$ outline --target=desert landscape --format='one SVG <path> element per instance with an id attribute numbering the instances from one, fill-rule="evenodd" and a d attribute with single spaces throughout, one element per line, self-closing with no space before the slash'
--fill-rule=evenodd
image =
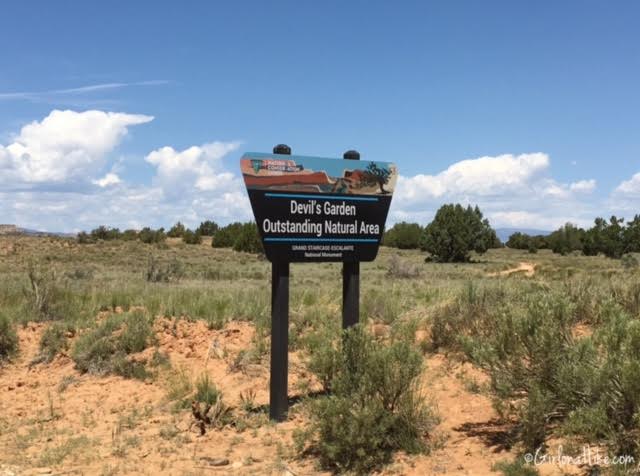
<path id="1" fill-rule="evenodd" d="M 0 236 L 0 307 L 3 319 L 17 332 L 17 346 L 0 365 L 0 474 L 331 474 L 312 449 L 313 441 L 300 439 L 299 433 L 309 427 L 314 401 L 327 397 L 314 351 L 340 334 L 340 266 L 334 263 L 293 265 L 290 315 L 289 414 L 286 423 L 271 423 L 268 416 L 270 297 L 270 264 L 258 255 L 211 247 L 208 239 L 195 246 L 174 238 L 155 245 L 119 240 L 80 244 L 72 238 Z M 424 262 L 424 252 L 383 247 L 376 262 L 362 264 L 361 327 L 382 347 L 402 340 L 421 355 L 419 391 L 430 413 L 423 452 L 396 452 L 375 474 L 523 474 L 522 456 L 528 442 L 526 408 L 532 397 L 524 390 L 501 394 L 504 379 L 537 378 L 537 366 L 547 365 L 546 375 L 554 369 L 535 348 L 521 368 L 491 365 L 479 355 L 483 345 L 493 343 L 506 323 L 498 316 L 537 308 L 540 334 L 568 331 L 573 346 L 607 326 L 606 313 L 640 315 L 640 276 L 637 270 L 605 257 L 561 256 L 544 249 L 535 254 L 502 248 L 474 257 L 472 263 L 446 264 Z M 543 425 L 542 439 L 551 454 L 561 446 L 565 453 L 580 453 L 583 443 L 605 453 L 611 438 L 590 439 L 570 428 L 567 415 Z M 539 474 L 592 474 L 593 466 L 551 462 L 535 466 Z M 213 403 L 209 421 L 198 420 L 192 404 Z M 544 335 L 525 342 L 529 345 L 559 345 L 558 341 Z M 555 329 L 537 306 L 543 301 L 557 322 Z"/>

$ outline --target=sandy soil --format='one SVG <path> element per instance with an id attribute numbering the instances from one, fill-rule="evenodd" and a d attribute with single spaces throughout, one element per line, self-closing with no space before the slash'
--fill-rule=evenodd
<path id="1" fill-rule="evenodd" d="M 321 474 L 313 459 L 296 459 L 292 441 L 293 431 L 305 424 L 296 404 L 292 407 L 288 421 L 277 425 L 268 423 L 264 411 L 243 417 L 243 427 L 210 430 L 202 437 L 192 423 L 190 411 L 175 412 L 167 398 L 170 370 L 162 371 L 156 379 L 144 382 L 115 376 L 99 377 L 79 373 L 68 356 L 59 356 L 50 364 L 29 365 L 38 353 L 38 343 L 45 326 L 31 323 L 19 331 L 21 355 L 0 371 L 0 475 L 23 474 L 274 474 L 290 475 Z M 489 398 L 479 392 L 487 377 L 467 364 L 455 363 L 442 354 L 427 358 L 423 381 L 424 392 L 438 409 L 441 421 L 432 436 L 437 448 L 429 455 L 412 456 L 400 455 L 382 473 L 415 475 L 438 474 L 478 475 L 491 473 L 492 464 L 500 460 L 513 460 L 515 453 L 505 446 L 507 427 L 498 421 Z M 193 378 L 206 372 L 222 391 L 226 402 L 239 413 L 240 394 L 255 393 L 255 405 L 266 406 L 268 402 L 268 362 L 246 365 L 239 371 L 232 365 L 241 350 L 249 347 L 254 331 L 249 323 L 233 322 L 221 330 L 209 330 L 203 322 L 164 319 L 157 322 L 156 329 L 160 350 L 168 354 L 173 368 L 181 368 Z M 299 394 L 303 385 L 312 390 L 316 384 L 305 371 L 296 353 L 290 353 L 290 395 Z M 556 467 L 542 468 L 542 474 L 562 474 Z"/>
<path id="2" fill-rule="evenodd" d="M 498 272 L 490 273 L 486 276 L 507 276 L 516 273 L 522 273 L 529 278 L 535 274 L 535 269 L 536 265 L 532 263 L 526 262 L 520 262 L 517 267 L 512 268 Z"/>

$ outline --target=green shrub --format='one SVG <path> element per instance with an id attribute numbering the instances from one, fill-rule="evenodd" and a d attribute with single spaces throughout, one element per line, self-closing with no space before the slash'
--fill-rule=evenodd
<path id="1" fill-rule="evenodd" d="M 387 276 L 394 278 L 407 279 L 416 278 L 421 275 L 421 269 L 418 264 L 414 264 L 408 260 L 403 260 L 397 255 L 392 255 L 389 260 L 389 265 L 387 271 Z"/>
<path id="2" fill-rule="evenodd" d="M 196 392 L 194 398 L 196 402 L 212 405 L 216 403 L 222 396 L 221 392 L 218 389 L 210 380 L 208 374 L 202 374 L 196 381 Z"/>
<path id="3" fill-rule="evenodd" d="M 626 254 L 622 256 L 621 262 L 624 268 L 627 269 L 636 269 L 640 267 L 640 263 L 638 259 L 635 255 L 631 254 Z"/>
<path id="4" fill-rule="evenodd" d="M 95 229 L 91 231 L 90 236 L 92 241 L 95 242 L 99 240 L 109 241 L 110 240 L 114 240 L 120 238 L 121 234 L 119 228 L 113 228 L 102 225 Z"/>
<path id="5" fill-rule="evenodd" d="M 0 312 L 0 361 L 10 358 L 17 353 L 18 347 L 18 339 L 15 328 L 15 324 L 4 314 Z"/>
<path id="6" fill-rule="evenodd" d="M 43 333 L 39 343 L 40 351 L 39 355 L 35 360 L 39 362 L 51 362 L 57 354 L 68 349 L 68 341 L 67 334 L 74 331 L 72 326 L 62 323 L 55 323 L 49 326 Z"/>
<path id="7" fill-rule="evenodd" d="M 481 286 L 469 280 L 464 288 L 453 301 L 435 310 L 432 320 L 431 333 L 431 346 L 433 350 L 444 348 L 451 350 L 461 350 L 461 340 L 464 336 L 480 334 L 483 329 L 492 329 L 491 316 L 499 311 L 505 301 L 513 297 L 507 297 L 505 288 L 499 287 L 493 287 Z"/>
<path id="8" fill-rule="evenodd" d="M 145 362 L 132 361 L 126 357 L 130 354 L 137 353 L 142 351 L 155 341 L 151 324 L 145 315 L 139 312 L 133 312 L 128 314 L 108 317 L 104 322 L 80 337 L 72 350 L 72 357 L 78 370 L 99 375 L 113 373 L 127 377 L 145 378 L 146 374 L 143 370 Z"/>
<path id="9" fill-rule="evenodd" d="M 137 235 L 141 242 L 148 244 L 161 243 L 166 240 L 166 235 L 163 228 L 157 229 L 159 230 L 154 230 L 148 227 L 144 227 Z"/>
<path id="10" fill-rule="evenodd" d="M 219 227 L 215 222 L 210 220 L 205 221 L 200 223 L 200 224 L 196 231 L 201 235 L 206 236 L 213 236 L 218 231 Z"/>
<path id="11" fill-rule="evenodd" d="M 199 232 L 194 232 L 190 230 L 185 230 L 182 234 L 182 241 L 186 244 L 201 244 L 202 242 L 202 237 Z"/>
<path id="12" fill-rule="evenodd" d="M 74 321 L 80 318 L 86 310 L 78 300 L 78 297 L 67 281 L 61 279 L 50 265 L 31 263 L 28 266 L 27 275 L 29 282 L 29 287 L 25 289 L 25 319 L 38 322 L 52 320 L 61 320 Z"/>
<path id="13" fill-rule="evenodd" d="M 261 253 L 263 250 L 261 241 L 256 224 L 252 222 L 243 223 L 235 222 L 217 230 L 212 239 L 212 247 L 217 248 L 232 248 L 236 251 L 252 253 Z"/>
<path id="14" fill-rule="evenodd" d="M 176 257 L 167 263 L 161 263 L 155 256 L 150 256 L 148 261 L 147 268 L 145 272 L 145 279 L 149 282 L 178 282 L 183 278 L 185 273 L 184 266 Z"/>
<path id="15" fill-rule="evenodd" d="M 599 306 L 595 320 L 599 323 L 592 336 L 574 338 L 573 329 L 577 319 L 574 306 L 564 297 L 546 291 L 531 294 L 524 309 L 510 306 L 491 316 L 492 327 L 476 327 L 462 339 L 468 356 L 471 360 L 489 373 L 496 406 L 502 415 L 518 422 L 517 436 L 527 450 L 532 451 L 544 446 L 547 438 L 556 429 L 599 444 L 606 443 L 613 454 L 637 457 L 640 453 L 640 361 L 640 320 L 632 317 L 618 304 L 612 301 Z"/>
<path id="16" fill-rule="evenodd" d="M 233 243 L 233 250 L 236 251 L 251 253 L 261 253 L 263 250 L 262 244 L 256 224 L 252 222 L 244 223 L 238 231 L 238 234 Z"/>
<path id="17" fill-rule="evenodd" d="M 172 227 L 171 227 L 167 233 L 167 236 L 170 237 L 174 238 L 178 238 L 183 236 L 186 230 L 185 226 L 180 222 L 178 222 Z"/>
<path id="18" fill-rule="evenodd" d="M 539 476 L 539 471 L 533 466 L 525 464 L 522 457 L 518 457 L 515 461 L 512 462 L 502 461 L 495 464 L 492 469 L 495 471 L 499 471 L 505 476 Z"/>
<path id="19" fill-rule="evenodd" d="M 478 207 L 473 208 L 469 206 L 465 209 L 459 204 L 449 204 L 441 206 L 431 223 L 425 228 L 421 247 L 432 255 L 435 260 L 442 262 L 469 262 L 471 250 L 482 254 L 495 245 L 498 240 L 495 232 L 490 226 L 488 220 L 484 219 L 482 214 Z"/>
<path id="20" fill-rule="evenodd" d="M 427 436 L 435 421 L 433 413 L 420 396 L 418 382 L 422 367 L 422 355 L 405 341 L 394 341 L 387 345 L 378 344 L 360 325 L 344 332 L 342 340 L 332 347 L 334 355 L 330 360 L 337 362 L 333 376 L 320 376 L 327 381 L 332 394 L 310 402 L 311 423 L 306 432 L 298 436 L 299 445 L 310 442 L 309 451 L 317 453 L 323 466 L 340 472 L 349 471 L 365 474 L 389 462 L 394 451 L 403 450 L 410 454 L 427 451 Z M 321 368 L 325 365 L 311 362 L 311 368 Z"/>
<path id="21" fill-rule="evenodd" d="M 81 232 L 77 234 L 76 239 L 79 245 L 80 244 L 88 244 L 95 243 L 95 241 L 93 237 L 87 233 L 85 232 Z"/>
<path id="22" fill-rule="evenodd" d="M 583 243 L 585 235 L 585 231 L 570 223 L 568 223 L 563 226 L 549 235 L 548 234 L 547 241 L 550 249 L 555 253 L 563 255 L 569 254 L 573 251 L 579 251 L 583 249 Z"/>
<path id="23" fill-rule="evenodd" d="M 402 249 L 419 249 L 420 247 L 423 229 L 419 224 L 402 222 L 396 224 L 384 233 L 382 244 L 385 246 L 394 247 Z"/>
<path id="24" fill-rule="evenodd" d="M 570 410 L 586 403 L 585 398 L 594 379 L 594 362 L 597 351 L 588 339 L 576 341 L 571 334 L 574 317 L 570 303 L 562 297 L 546 294 L 535 294 L 530 297 L 525 310 L 507 307 L 492 316 L 492 325 L 477 330 L 474 337 L 467 337 L 465 346 L 468 355 L 476 364 L 490 372 L 491 386 L 496 396 L 496 404 L 504 416 L 517 419 L 520 423 L 520 438 L 527 450 L 534 451 L 544 444 L 546 436 L 553 424 L 566 418 Z"/>
<path id="25" fill-rule="evenodd" d="M 235 222 L 217 230 L 212 239 L 212 247 L 217 248 L 230 248 L 234 245 L 235 240 L 239 233 L 239 230 L 242 228 L 243 224 L 239 222 Z"/>

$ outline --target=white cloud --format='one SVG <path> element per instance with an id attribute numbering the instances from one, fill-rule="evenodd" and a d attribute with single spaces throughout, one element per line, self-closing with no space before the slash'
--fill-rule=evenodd
<path id="1" fill-rule="evenodd" d="M 18 135 L 13 138 L 13 142 L 6 146 L 0 145 L 0 168 L 2 172 L 0 182 L 13 185 L 24 184 L 61 183 L 72 181 L 85 180 L 95 175 L 104 166 L 106 155 L 114 149 L 128 132 L 128 127 L 149 122 L 154 118 L 150 116 L 109 112 L 93 110 L 82 112 L 54 110 L 41 121 L 35 121 L 23 127 Z"/>
<path id="2" fill-rule="evenodd" d="M 151 121 L 150 116 L 94 111 L 52 111 L 48 116 L 23 127 L 6 146 L 0 146 L 0 206 L 3 221 L 13 222 L 25 227 L 62 231 L 90 229 L 101 224 L 120 227 L 165 226 L 180 221 L 194 227 L 205 219 L 213 219 L 223 223 L 234 220 L 247 220 L 251 218 L 251 210 L 240 175 L 224 169 L 222 158 L 239 147 L 239 142 L 213 142 L 180 150 L 165 147 L 152 151 L 145 158 L 155 169 L 150 186 L 127 184 L 126 162 L 122 157 L 112 164 L 109 173 L 104 172 L 110 154 L 128 132 L 129 127 Z"/>
<path id="3" fill-rule="evenodd" d="M 570 191 L 574 192 L 583 193 L 590 193 L 594 191 L 596 187 L 596 179 L 591 179 L 589 180 L 582 180 L 575 182 L 571 183 L 569 187 Z"/>
<path id="4" fill-rule="evenodd" d="M 145 160 L 157 168 L 157 172 L 154 178 L 154 184 L 158 185 L 169 195 L 181 194 L 185 190 L 194 188 L 201 191 L 217 191 L 227 188 L 237 180 L 233 174 L 222 170 L 221 160 L 224 156 L 238 148 L 240 144 L 236 142 L 214 142 L 198 146 L 193 146 L 181 151 L 177 151 L 171 147 L 166 146 L 156 150 L 147 155 Z"/>
<path id="5" fill-rule="evenodd" d="M 50 100 L 56 97 L 63 96 L 84 94 L 104 91 L 124 88 L 134 86 L 153 86 L 169 84 L 169 80 L 146 80 L 148 81 L 130 82 L 118 82 L 94 84 L 71 88 L 61 89 L 55 89 L 44 91 L 30 91 L 8 92 L 0 92 L 0 101 L 5 100 L 28 100 L 32 101 L 45 100 Z"/>
<path id="6" fill-rule="evenodd" d="M 637 173 L 631 177 L 631 179 L 624 181 L 617 186 L 613 194 L 626 196 L 640 197 L 640 173 Z"/>
<path id="7" fill-rule="evenodd" d="M 143 158 L 154 169 L 150 185 L 133 185 L 127 181 L 127 158 L 109 165 L 110 155 L 132 126 L 152 121 L 150 116 L 94 111 L 54 111 L 45 118 L 27 125 L 5 146 L 0 146 L 0 205 L 2 220 L 30 228 L 63 231 L 90 229 L 102 224 L 121 227 L 166 226 L 181 221 L 191 227 L 206 219 L 212 219 L 222 223 L 253 218 L 239 171 L 226 169 L 222 158 L 238 150 L 240 143 L 218 141 L 179 150 L 167 145 L 152 151 Z M 611 196 L 621 198 L 606 205 L 586 196 L 596 190 L 596 181 L 587 179 L 564 183 L 550 176 L 550 157 L 545 153 L 509 154 L 464 160 L 432 175 L 424 174 L 398 178 L 388 224 L 403 220 L 427 223 L 443 203 L 478 204 L 494 227 L 518 227 L 554 229 L 568 221 L 584 226 L 589 225 L 595 216 L 605 215 L 614 210 L 636 208 L 640 194 L 640 173 L 621 183 Z M 79 182 L 86 187 L 75 187 Z"/>
<path id="8" fill-rule="evenodd" d="M 441 197 L 458 194 L 489 195 L 495 195 L 526 186 L 530 179 L 548 167 L 550 158 L 544 153 L 533 153 L 515 156 L 510 154 L 501 155 L 496 157 L 483 157 L 458 162 L 436 175 L 418 175 L 411 177 L 400 177 L 396 188 L 399 200 L 416 200 Z"/>
<path id="9" fill-rule="evenodd" d="M 434 175 L 421 174 L 411 177 L 400 177 L 396 190 L 389 221 L 411 220 L 427 223 L 443 203 L 454 202 L 469 204 L 478 204 L 494 226 L 503 227 L 521 226 L 553 229 L 569 220 L 579 224 L 588 223 L 592 218 L 592 207 L 578 196 L 594 191 L 596 184 L 595 180 L 583 180 L 570 183 L 562 183 L 549 177 L 550 159 L 544 152 L 518 155 L 506 154 L 493 157 L 483 157 L 461 161 Z"/>
<path id="10" fill-rule="evenodd" d="M 117 174 L 111 172 L 106 174 L 103 178 L 96 180 L 92 180 L 92 183 L 102 188 L 107 187 L 113 185 L 119 184 L 122 182 L 120 178 Z"/>

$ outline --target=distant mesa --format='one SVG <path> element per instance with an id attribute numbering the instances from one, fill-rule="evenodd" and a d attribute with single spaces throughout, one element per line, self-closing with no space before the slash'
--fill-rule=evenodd
<path id="1" fill-rule="evenodd" d="M 70 237 L 74 237 L 77 235 L 74 233 L 66 233 L 54 232 L 40 231 L 22 228 L 18 227 L 17 225 L 7 224 L 0 224 L 0 236 L 14 235 L 37 236 L 47 236 Z"/>
<path id="2" fill-rule="evenodd" d="M 16 225 L 4 224 L 0 224 L 0 235 L 4 235 L 17 234 L 19 233 L 18 227 Z"/>

